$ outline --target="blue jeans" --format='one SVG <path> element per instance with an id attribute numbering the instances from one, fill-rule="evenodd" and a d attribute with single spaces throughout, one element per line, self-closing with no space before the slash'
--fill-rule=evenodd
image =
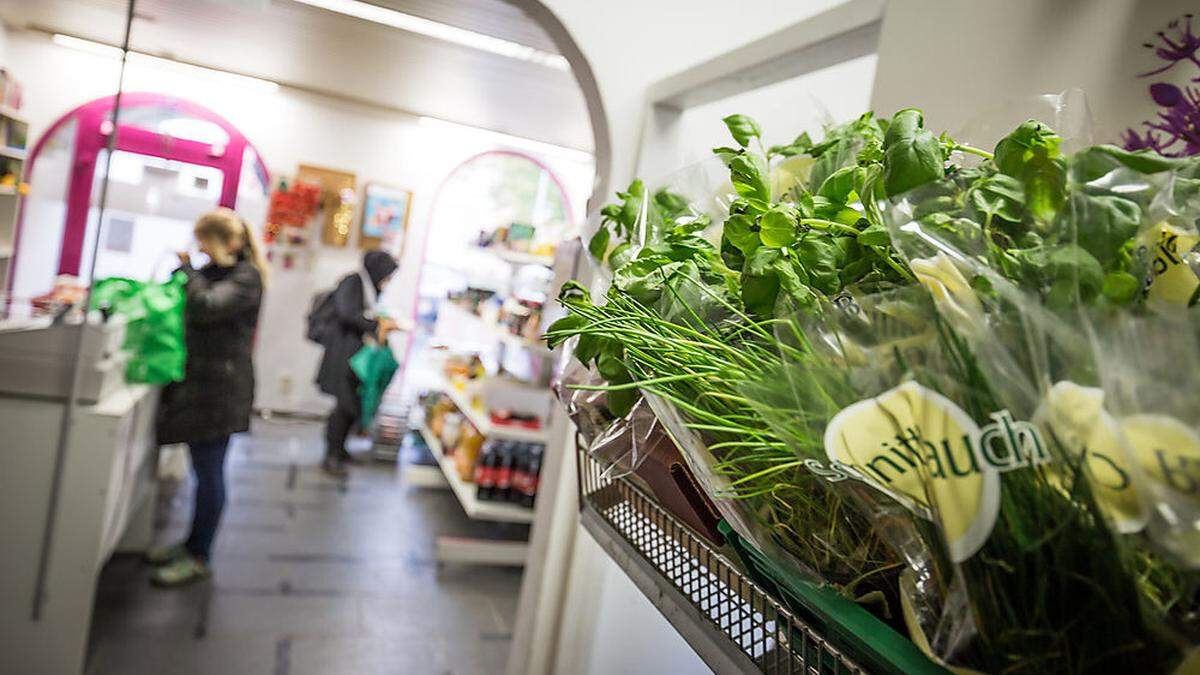
<path id="1" fill-rule="evenodd" d="M 225 503 L 224 463 L 230 439 L 229 435 L 215 439 L 188 443 L 194 473 L 197 480 L 194 509 L 191 530 L 184 546 L 192 556 L 207 563 Z"/>

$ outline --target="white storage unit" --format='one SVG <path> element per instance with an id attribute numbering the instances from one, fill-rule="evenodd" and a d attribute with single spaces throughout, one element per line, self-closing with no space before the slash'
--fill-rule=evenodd
<path id="1" fill-rule="evenodd" d="M 64 400 L 43 398 L 0 396 L 0 534 L 0 673 L 82 673 L 98 573 L 116 550 L 143 550 L 151 543 L 156 489 L 157 454 L 153 429 L 159 390 L 151 386 L 122 386 L 92 405 L 78 407 L 63 461 L 59 507 L 47 558 L 43 561 L 41 555 Z M 38 617 L 34 619 L 35 593 L 39 569 L 44 563 L 45 592 Z"/>

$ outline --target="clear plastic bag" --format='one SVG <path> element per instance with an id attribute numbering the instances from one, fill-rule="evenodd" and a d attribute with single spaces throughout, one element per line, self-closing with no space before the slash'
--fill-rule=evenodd
<path id="1" fill-rule="evenodd" d="M 590 455 L 605 466 L 605 477 L 615 478 L 630 474 L 655 451 L 657 446 L 656 431 L 657 422 L 645 401 L 638 401 L 628 413 L 616 418 L 608 408 L 607 392 L 578 388 L 582 386 L 594 386 L 603 384 L 603 379 L 594 371 L 573 360 L 564 360 L 564 369 L 556 379 L 555 391 Z"/>
<path id="2" fill-rule="evenodd" d="M 1056 218 L 1032 245 L 1016 249 L 997 246 L 997 237 L 967 209 L 952 217 L 931 218 L 924 206 L 932 199 L 964 199 L 951 180 L 948 185 L 931 185 L 896 201 L 887 215 L 893 242 L 933 298 L 944 333 L 943 350 L 955 376 L 941 381 L 965 380 L 971 384 L 951 400 L 975 425 L 968 435 L 978 439 L 977 457 L 994 468 L 995 515 L 966 550 L 955 552 L 953 538 L 947 540 L 979 636 L 965 659 L 1000 668 L 1006 652 L 1030 655 L 1020 668 L 1054 670 L 1075 662 L 1091 669 L 1118 667 L 1114 659 L 1131 659 L 1126 667 L 1155 663 L 1163 669 L 1177 657 L 1177 647 L 1160 631 L 1161 613 L 1150 607 L 1165 588 L 1148 579 L 1157 574 L 1178 583 L 1178 571 L 1164 568 L 1115 533 L 1137 533 L 1149 515 L 1119 419 L 1111 415 L 1102 385 L 1114 357 L 1095 350 L 1093 312 L 1135 300 L 1113 285 L 1111 277 L 1139 278 L 1137 264 L 1103 257 L 1118 254 L 1130 233 L 1114 229 L 1111 206 L 1081 185 L 1071 189 Z M 1135 231 L 1141 216 L 1129 211 L 1122 223 Z M 1025 577 L 1038 579 L 1038 595 L 1027 593 Z M 936 382 L 937 371 L 923 377 Z M 1145 187 L 1131 182 L 1132 192 Z"/>

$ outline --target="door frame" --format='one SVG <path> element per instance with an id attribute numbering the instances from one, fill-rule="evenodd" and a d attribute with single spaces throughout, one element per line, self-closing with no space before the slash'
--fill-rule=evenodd
<path id="1" fill-rule="evenodd" d="M 32 150 L 23 172 L 26 181 L 31 178 L 37 157 L 49 139 L 64 125 L 77 119 L 71 171 L 66 201 L 67 207 L 57 273 L 79 275 L 87 231 L 88 212 L 91 206 L 92 188 L 100 152 L 108 147 L 109 135 L 115 130 L 117 134 L 114 149 L 171 160 L 217 168 L 223 173 L 222 191 L 218 205 L 235 209 L 245 149 L 250 148 L 255 151 L 256 166 L 252 167 L 264 180 L 264 189 L 269 190 L 270 178 L 260 153 L 238 129 L 225 119 L 207 108 L 189 100 L 150 92 L 130 92 L 121 94 L 121 106 L 126 107 L 167 107 L 213 123 L 226 132 L 229 140 L 224 146 L 177 138 L 132 125 L 120 124 L 114 129 L 110 114 L 116 104 L 116 95 L 99 98 L 79 106 L 62 116 L 43 133 Z M 25 206 L 22 202 L 17 223 L 9 284 L 14 280 L 20 252 L 20 235 L 25 225 Z"/>

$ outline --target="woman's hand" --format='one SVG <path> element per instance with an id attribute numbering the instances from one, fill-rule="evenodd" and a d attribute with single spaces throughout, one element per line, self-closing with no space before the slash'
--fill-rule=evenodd
<path id="1" fill-rule="evenodd" d="M 398 329 L 397 323 L 391 319 L 386 317 L 382 317 L 377 320 L 377 338 L 380 343 L 386 343 L 388 334 L 393 331 Z"/>
<path id="2" fill-rule="evenodd" d="M 176 254 L 182 267 L 191 267 L 190 253 L 186 251 L 180 251 L 176 253 Z"/>

